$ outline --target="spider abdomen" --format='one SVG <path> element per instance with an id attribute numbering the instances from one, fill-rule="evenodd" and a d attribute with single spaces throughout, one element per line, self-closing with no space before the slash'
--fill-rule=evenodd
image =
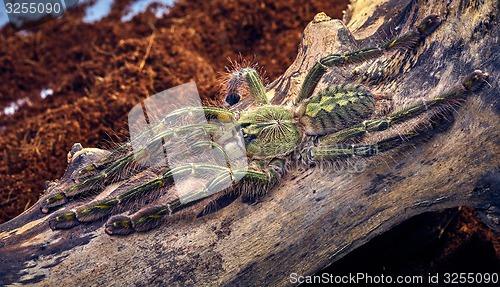
<path id="1" fill-rule="evenodd" d="M 343 129 L 352 125 L 358 123 L 371 116 L 375 110 L 375 101 L 373 96 L 369 89 L 361 85 L 346 84 L 346 85 L 335 86 L 327 88 L 304 102 L 297 111 L 297 116 L 307 135 L 322 135 Z"/>

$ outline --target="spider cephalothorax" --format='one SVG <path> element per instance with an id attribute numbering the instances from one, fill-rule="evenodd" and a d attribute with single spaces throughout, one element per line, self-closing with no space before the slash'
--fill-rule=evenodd
<path id="1" fill-rule="evenodd" d="M 310 165 L 320 162 L 336 161 L 353 157 L 370 157 L 389 150 L 418 135 L 432 129 L 432 125 L 411 125 L 395 134 L 382 137 L 374 142 L 364 142 L 363 138 L 367 133 L 387 130 L 391 127 L 415 118 L 434 108 L 450 107 L 464 99 L 466 95 L 477 89 L 485 82 L 487 74 L 477 70 L 468 75 L 460 84 L 432 98 L 420 101 L 389 113 L 377 111 L 377 97 L 365 86 L 358 84 L 333 85 L 316 93 L 315 88 L 328 68 L 345 65 L 377 57 L 388 51 L 398 49 L 408 50 L 414 47 L 434 31 L 440 24 L 440 17 L 431 15 L 421 21 L 415 28 L 396 38 L 380 45 L 342 54 L 333 54 L 319 59 L 307 75 L 292 106 L 282 106 L 271 104 L 265 88 L 255 69 L 246 67 L 233 73 L 227 83 L 225 102 L 229 108 L 205 107 L 185 107 L 172 111 L 137 139 L 124 144 L 109 152 L 100 152 L 86 158 L 86 162 L 74 169 L 68 168 L 70 181 L 51 184 L 42 205 L 42 212 L 46 213 L 65 204 L 71 200 L 101 193 L 92 201 L 83 205 L 61 210 L 51 216 L 50 225 L 53 229 L 70 228 L 81 223 L 96 221 L 131 209 L 137 212 L 127 215 L 114 215 L 108 219 L 105 230 L 109 234 L 128 234 L 135 231 L 144 231 L 155 227 L 172 214 L 194 203 L 217 194 L 232 192 L 253 192 L 257 189 L 266 191 L 278 183 L 290 165 L 297 164 Z M 167 164 L 151 161 L 168 148 L 173 155 Z M 76 145 L 70 154 L 71 162 L 77 162 L 86 152 Z M 174 182 L 179 178 L 191 182 L 190 187 L 173 189 Z M 181 143 L 190 142 L 188 149 L 182 147 Z M 244 150 L 243 160 L 236 156 Z M 242 93 L 242 89 L 248 92 L 246 98 Z M 192 121 L 201 117 L 203 122 Z"/>

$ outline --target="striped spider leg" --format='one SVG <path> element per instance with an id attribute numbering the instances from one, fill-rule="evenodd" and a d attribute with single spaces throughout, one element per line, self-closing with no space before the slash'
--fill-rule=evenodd
<path id="1" fill-rule="evenodd" d="M 156 227 L 171 216 L 199 202 L 227 193 L 256 193 L 256 188 L 266 192 L 277 184 L 292 163 L 308 165 L 323 161 L 335 161 L 350 157 L 369 157 L 390 150 L 421 133 L 431 130 L 432 126 L 416 126 L 394 136 L 389 135 L 373 143 L 364 143 L 363 138 L 367 133 L 383 131 L 406 122 L 434 109 L 445 108 L 460 103 L 471 93 L 479 89 L 486 80 L 487 74 L 477 70 L 469 75 L 456 86 L 430 99 L 418 102 L 381 117 L 377 116 L 377 99 L 367 87 L 357 84 L 348 84 L 332 86 L 315 93 L 316 86 L 329 68 L 351 64 L 378 57 L 390 50 L 414 48 L 437 28 L 441 21 L 437 15 L 430 15 L 422 20 L 416 27 L 398 37 L 380 45 L 342 54 L 334 54 L 321 58 L 307 74 L 294 106 L 290 107 L 271 104 L 258 73 L 252 68 L 245 68 L 232 73 L 227 83 L 225 100 L 230 108 L 200 107 L 179 108 L 166 115 L 160 122 L 149 129 L 136 139 L 115 149 L 100 159 L 75 171 L 74 183 L 58 185 L 59 191 L 49 194 L 42 206 L 42 212 L 47 213 L 66 204 L 73 199 L 88 198 L 103 190 L 111 189 L 108 194 L 81 205 L 60 210 L 51 216 L 49 222 L 52 229 L 70 228 L 81 223 L 109 218 L 105 226 L 106 233 L 113 235 L 125 235 L 149 230 Z M 161 158 L 166 149 L 170 155 L 168 164 L 163 164 Z M 204 123 L 189 120 L 193 114 L 208 121 Z M 234 155 L 243 150 L 244 154 L 234 165 Z M 180 143 L 190 142 L 188 149 Z M 131 149 L 135 144 L 140 149 Z"/>
<path id="2" fill-rule="evenodd" d="M 218 154 L 220 158 L 218 164 L 229 166 L 227 155 L 218 142 L 224 141 L 223 136 L 228 139 L 221 143 L 228 146 L 233 138 L 224 134 L 224 128 L 233 120 L 234 116 L 232 112 L 222 109 L 206 107 L 191 107 L 174 111 L 165 117 L 160 124 L 164 125 L 167 119 L 175 119 L 176 127 L 160 129 L 158 125 L 151 127 L 154 132 L 146 131 L 134 142 L 127 144 L 128 148 L 120 147 L 120 151 L 114 151 L 101 159 L 99 168 L 94 164 L 88 165 L 73 173 L 79 174 L 82 170 L 87 171 L 94 169 L 95 174 L 90 175 L 90 179 L 85 179 L 68 187 L 62 187 L 60 191 L 49 196 L 41 207 L 43 213 L 65 204 L 71 199 L 90 196 L 85 190 L 96 188 L 94 183 L 99 182 L 98 188 L 104 188 L 109 175 L 120 172 L 129 175 L 130 179 L 122 181 L 112 196 L 103 200 L 97 200 L 73 210 L 55 214 L 50 224 L 55 228 L 69 228 L 81 222 L 93 221 L 108 216 L 118 206 L 146 195 L 158 189 L 173 183 L 175 177 L 182 178 L 192 172 L 204 173 L 214 169 L 214 160 L 208 157 Z M 215 120 L 207 123 L 183 123 L 182 118 L 193 113 L 204 118 L 206 117 Z M 207 158 L 207 164 L 194 164 L 189 157 L 193 154 Z M 141 177 L 138 181 L 134 178 L 145 172 L 156 172 L 157 176 L 152 179 Z M 165 160 L 164 154 L 166 145 L 171 155 L 168 164 L 164 164 L 161 160 Z M 140 148 L 133 150 L 128 147 L 135 145 Z M 139 168 L 125 168 L 130 165 L 135 165 Z M 170 164 L 177 165 L 172 168 L 168 166 Z"/>
<path id="3" fill-rule="evenodd" d="M 234 170 L 223 166 L 207 165 L 194 167 L 190 170 L 193 174 L 204 169 L 210 169 L 206 172 L 212 172 L 215 170 L 219 172 L 219 176 L 215 178 L 206 185 L 193 192 L 174 198 L 161 198 L 153 203 L 142 208 L 137 212 L 130 215 L 116 215 L 111 217 L 105 225 L 105 230 L 108 235 L 126 235 L 135 232 L 140 232 L 149 230 L 156 227 L 164 221 L 171 215 L 192 203 L 199 201 L 212 195 L 212 190 L 230 191 L 242 193 L 248 191 L 248 188 L 265 190 L 277 183 L 282 174 L 281 161 L 277 160 L 269 164 L 268 170 L 262 170 L 258 168 L 240 169 Z M 227 184 L 234 181 L 236 177 L 241 177 L 240 181 L 226 188 Z"/>
<path id="4" fill-rule="evenodd" d="M 328 71 L 328 68 L 342 66 L 361 62 L 381 56 L 388 51 L 400 49 L 409 49 L 414 48 L 417 44 L 428 36 L 440 25 L 441 21 L 440 17 L 436 15 L 429 15 L 422 20 L 417 26 L 400 36 L 379 45 L 341 54 L 334 54 L 328 55 L 318 60 L 307 75 L 302 86 L 297 99 L 297 103 L 310 97 L 313 93 L 315 88 L 324 74 Z"/>
<path id="5" fill-rule="evenodd" d="M 144 149 L 130 153 L 133 143 L 128 142 L 119 146 L 108 154 L 97 161 L 76 171 L 77 176 L 74 180 L 78 182 L 73 184 L 50 196 L 43 201 L 41 209 L 43 213 L 48 213 L 50 210 L 66 204 L 71 198 L 84 197 L 89 194 L 97 192 L 107 185 L 117 181 L 122 178 L 129 177 L 143 169 L 143 167 L 137 166 L 137 162 L 145 158 L 161 158 L 157 153 L 162 151 L 155 148 L 166 139 L 173 139 L 187 135 L 191 137 L 196 137 L 202 134 L 217 132 L 219 127 L 212 124 L 190 124 L 172 128 L 167 125 L 181 120 L 185 115 L 202 113 L 210 119 L 218 119 L 219 121 L 226 122 L 234 119 L 234 113 L 223 109 L 212 107 L 190 107 L 177 110 L 168 115 L 158 124 L 154 126 L 149 130 L 144 132 L 144 135 L 139 137 L 137 141 L 148 139 Z"/>
<path id="6" fill-rule="evenodd" d="M 399 132 L 394 135 L 383 138 L 374 143 L 364 143 L 346 144 L 346 141 L 359 138 L 370 132 L 384 131 L 394 126 L 409 120 L 429 111 L 453 106 L 462 103 L 468 95 L 479 90 L 486 82 L 488 75 L 479 70 L 476 70 L 467 76 L 457 85 L 433 98 L 426 100 L 422 100 L 382 118 L 369 119 L 350 127 L 320 137 L 318 146 L 311 146 L 302 151 L 302 156 L 307 158 L 308 162 L 331 160 L 335 160 L 353 156 L 366 157 L 374 156 L 382 152 L 390 150 L 415 137 L 434 128 L 434 122 L 422 125 L 417 125 L 404 131 L 403 133 Z M 340 111 L 334 115 L 338 115 L 346 111 Z"/>

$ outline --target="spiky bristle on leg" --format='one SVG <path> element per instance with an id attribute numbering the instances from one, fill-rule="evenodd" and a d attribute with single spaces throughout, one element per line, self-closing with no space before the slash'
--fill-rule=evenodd
<path id="1" fill-rule="evenodd" d="M 436 15 L 430 15 L 421 21 L 416 27 L 396 38 L 392 40 L 374 47 L 370 47 L 351 52 L 340 54 L 334 54 L 328 55 L 320 59 L 307 74 L 296 101 L 298 103 L 311 96 L 315 88 L 324 74 L 325 74 L 328 68 L 341 66 L 354 63 L 360 62 L 379 57 L 389 50 L 404 49 L 411 49 L 415 47 L 417 43 L 429 35 L 440 25 L 441 21 L 440 17 Z"/>
<path id="2" fill-rule="evenodd" d="M 265 86 L 263 82 L 266 80 L 265 75 L 256 63 L 252 64 L 251 62 L 242 59 L 240 62 L 232 61 L 230 66 L 226 67 L 227 72 L 223 75 L 221 83 L 222 93 L 225 99 L 226 104 L 233 106 L 239 103 L 242 99 L 242 97 L 249 96 L 258 103 L 263 104 L 269 103 L 265 91 Z"/>
<path id="3" fill-rule="evenodd" d="M 422 100 L 407 107 L 395 112 L 384 118 L 367 120 L 352 127 L 344 129 L 320 138 L 320 145 L 304 151 L 302 155 L 310 161 L 333 160 L 354 156 L 369 157 L 394 148 L 406 141 L 432 129 L 440 122 L 444 110 L 452 109 L 463 102 L 468 94 L 478 91 L 486 82 L 488 74 L 479 70 L 475 70 L 464 78 L 459 84 L 444 92 L 428 100 Z M 425 113 L 430 111 L 433 116 L 429 116 L 427 123 L 414 125 L 393 136 L 389 136 L 378 141 L 372 144 L 341 144 L 347 140 L 361 137 L 370 131 L 383 131 L 394 125 L 400 125 Z"/>

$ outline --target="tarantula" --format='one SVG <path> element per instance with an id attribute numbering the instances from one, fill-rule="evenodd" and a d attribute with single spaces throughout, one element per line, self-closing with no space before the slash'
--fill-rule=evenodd
<path id="1" fill-rule="evenodd" d="M 270 104 L 265 88 L 255 69 L 245 68 L 233 73 L 227 84 L 227 93 L 225 99 L 228 108 L 198 106 L 180 108 L 171 112 L 137 138 L 109 152 L 101 153 L 98 158 L 76 170 L 69 170 L 71 182 L 49 183 L 47 194 L 41 206 L 42 213 L 48 213 L 75 199 L 87 197 L 100 193 L 93 201 L 71 209 L 62 209 L 51 216 L 49 222 L 51 229 L 62 229 L 71 228 L 81 223 L 92 222 L 110 217 L 105 224 L 105 232 L 111 235 L 126 235 L 136 231 L 141 232 L 154 228 L 174 213 L 202 200 L 230 192 L 251 194 L 257 190 L 267 191 L 279 182 L 291 163 L 309 166 L 317 163 L 340 160 L 355 157 L 370 157 L 392 149 L 417 135 L 432 129 L 432 125 L 417 125 L 393 136 L 387 136 L 370 144 L 360 141 L 367 133 L 383 131 L 421 115 L 429 110 L 453 105 L 481 86 L 486 80 L 487 74 L 477 70 L 468 75 L 460 84 L 430 99 L 418 102 L 386 115 L 379 116 L 376 107 L 377 98 L 367 87 L 357 84 L 347 84 L 332 86 L 315 93 L 317 84 L 329 68 L 345 65 L 378 57 L 388 51 L 413 48 L 435 30 L 442 23 L 438 15 L 430 15 L 409 31 L 380 45 L 342 54 L 333 54 L 319 59 L 307 75 L 292 108 Z M 81 155 L 81 147 L 76 146 L 70 154 L 73 162 Z M 168 162 L 156 161 L 167 148 L 171 156 Z M 251 96 L 244 98 L 241 94 L 241 89 L 246 89 Z M 175 187 L 174 184 L 183 180 L 190 183 Z M 116 215 L 128 210 L 135 210 L 129 215 Z M 187 150 L 181 143 L 189 143 Z M 207 122 L 197 122 L 200 117 Z M 103 195 L 105 189 L 110 191 Z"/>

